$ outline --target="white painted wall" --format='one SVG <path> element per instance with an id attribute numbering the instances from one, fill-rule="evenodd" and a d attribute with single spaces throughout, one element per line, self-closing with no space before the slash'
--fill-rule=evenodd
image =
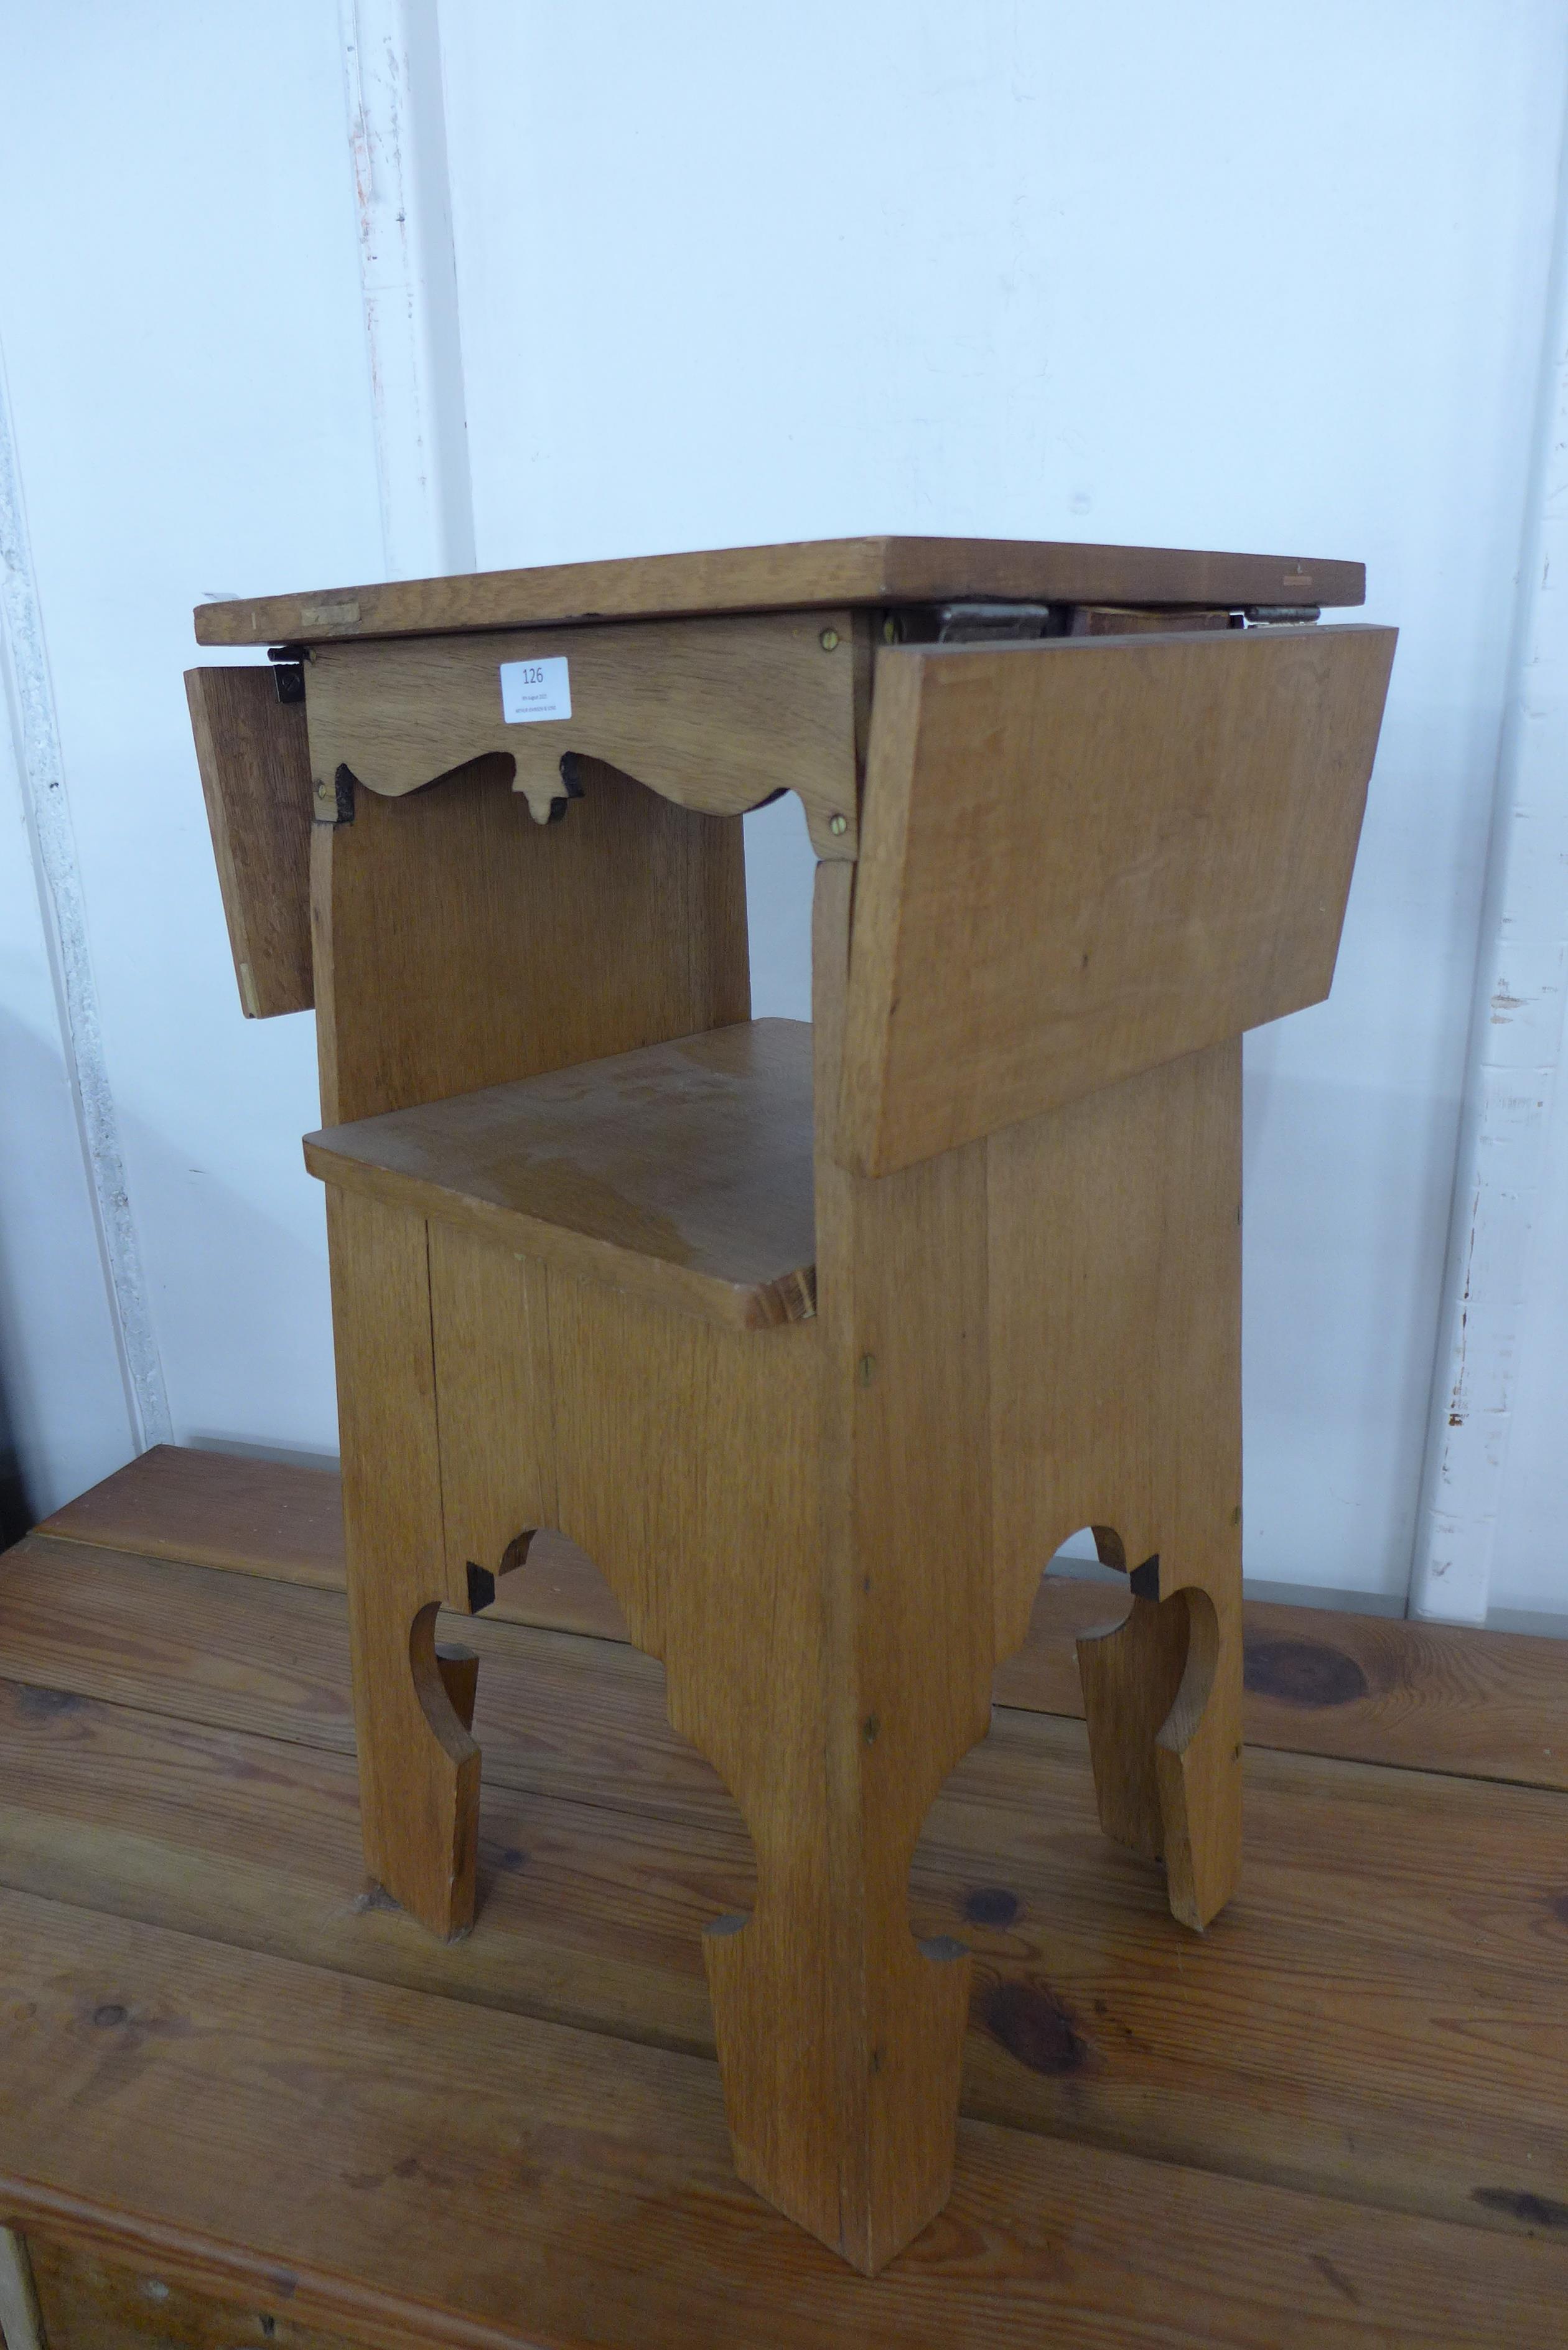
<path id="1" fill-rule="evenodd" d="M 170 0 L 156 10 L 6 8 L 0 95 L 0 211 L 11 224 L 0 323 L 110 1080 L 174 1433 L 332 1449 L 335 1429 L 319 1191 L 303 1175 L 297 1138 L 317 1118 L 310 1022 L 244 1023 L 235 996 L 180 678 L 194 659 L 189 610 L 202 594 L 378 572 L 381 548 L 337 19 L 318 0 L 241 10 Z M 60 1260 L 60 1298 L 18 1302 L 27 1339 L 5 1363 L 15 1406 L 57 1431 L 29 1443 L 35 1507 L 49 1507 L 130 1451 L 124 1415 L 59 1408 L 78 1368 L 94 1394 L 104 1386 L 80 1198 L 63 1179 L 43 1205 L 24 1196 L 49 1126 L 31 1105 L 8 1133 L 4 1212 L 11 1256 Z M 38 1028 L 36 951 L 6 988 L 4 1014 Z M 26 897 L 21 842 L 5 847 L 9 895 Z"/>
<path id="2" fill-rule="evenodd" d="M 0 122 L 0 203 L 31 223 L 0 309 L 111 1077 L 175 1433 L 328 1450 L 334 1437 L 318 1201 L 296 1152 L 316 1109 L 307 1023 L 239 1020 L 178 688 L 193 597 L 382 577 L 459 513 L 462 436 L 481 567 L 869 529 L 1108 538 L 1366 556 L 1371 617 L 1400 623 L 1402 644 L 1334 998 L 1248 1047 L 1247 1565 L 1259 1577 L 1401 1596 L 1409 1572 L 1500 723 L 1505 702 L 1568 75 L 1568 18 L 1555 0 L 1317 0 L 1310 9 L 1159 1 L 781 1 L 742 11 L 717 0 L 293 0 L 272 11 L 27 9 L 10 0 Z M 1568 1361 L 1543 1310 L 1519 1409 L 1499 1579 L 1511 1605 L 1568 1607 L 1553 1414 L 1568 1398 Z M 344 43 L 384 62 L 412 46 L 412 257 L 373 257 L 350 167 Z M 810 860 L 793 805 L 749 821 L 758 1008 L 804 1011 Z M 88 1322 L 93 1265 L 67 1184 L 31 1204 L 8 1144 L 0 1188 L 8 1257 L 67 1256 Z M 0 1321 L 5 1373 L 40 1429 L 58 1419 L 49 1367 L 106 1355 L 13 1298 Z M 389 402 L 372 399 L 365 300 L 391 286 L 437 351 Z M 37 1447 L 40 1504 L 119 1444 L 109 1411 L 67 1467 Z M 37 951 L 0 967 L 0 1016 L 40 1022 Z M 431 225 L 433 101 L 450 163 L 454 277 Z M 1542 1238 L 1543 1284 L 1568 1291 L 1567 1222 Z M 403 419 L 430 400 L 432 464 L 414 465 Z"/>
<path id="3" fill-rule="evenodd" d="M 134 1429 L 119 1362 L 36 879 L 12 727 L 0 732 L 0 1437 L 15 1454 L 24 1494 L 33 1500 L 78 1491 L 134 1446 Z"/>
<path id="4" fill-rule="evenodd" d="M 561 10 L 473 1 L 443 13 L 472 480 L 481 566 L 874 529 L 1122 539 L 1366 556 L 1371 616 L 1405 631 L 1334 1000 L 1251 1041 L 1248 1065 L 1247 1562 L 1270 1579 L 1402 1592 L 1409 1567 L 1495 752 L 1505 681 L 1562 130 L 1566 21 L 1557 6 L 1328 0 L 1293 11 L 1242 5 L 828 5 L 735 11 L 711 0 L 645 10 L 607 0 Z M 791 922 L 763 990 L 799 996 L 805 957 L 805 868 L 790 868 Z"/>

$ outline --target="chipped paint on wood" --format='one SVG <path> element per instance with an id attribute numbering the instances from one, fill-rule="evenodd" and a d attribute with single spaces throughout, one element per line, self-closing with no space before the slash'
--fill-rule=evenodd
<path id="1" fill-rule="evenodd" d="M 347 113 L 386 571 L 389 578 L 448 575 L 474 568 L 474 529 L 468 460 L 441 60 L 435 0 L 339 0 Z"/>
<path id="2" fill-rule="evenodd" d="M 1410 1593 L 1411 1614 L 1480 1624 L 1486 1617 L 1515 1398 L 1521 1328 L 1552 1100 L 1562 1046 L 1564 980 L 1568 968 L 1568 602 L 1558 581 L 1568 580 L 1568 216 L 1560 212 L 1539 433 L 1516 631 L 1515 689 L 1501 743 L 1428 1440 Z"/>

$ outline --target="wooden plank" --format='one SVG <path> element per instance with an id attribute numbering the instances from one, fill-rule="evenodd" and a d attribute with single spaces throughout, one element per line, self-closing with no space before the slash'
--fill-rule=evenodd
<path id="1" fill-rule="evenodd" d="M 713 1921 L 703 1947 L 737 2169 L 772 2201 L 853 2259 L 866 2259 L 854 2196 L 858 2144 L 853 2086 L 845 2085 L 842 1985 L 833 1976 L 835 1919 L 829 1887 L 818 1492 L 816 1330 L 809 1323 L 757 1337 L 666 1313 L 641 1299 L 551 1271 L 548 1279 L 560 1524 L 603 1565 L 638 1643 L 667 1663 L 669 1721 L 709 1761 L 744 1814 L 757 1850 L 758 1887 L 747 1914 Z"/>
<path id="2" fill-rule="evenodd" d="M 353 822 L 314 827 L 312 889 L 323 1122 L 331 1126 L 542 1074 L 747 1018 L 750 1010 L 742 843 L 740 827 L 673 806 L 611 770 L 589 764 L 584 794 L 563 823 L 539 827 L 507 785 L 504 762 L 483 760 L 399 802 L 357 792 Z"/>
<path id="3" fill-rule="evenodd" d="M 857 673 L 869 679 L 869 632 L 841 609 L 514 634 L 483 633 L 318 649 L 306 667 L 312 775 L 329 786 L 342 765 L 372 793 L 400 796 L 484 754 L 504 754 L 514 765 L 513 785 L 541 825 L 567 800 L 561 757 L 607 764 L 670 800 L 712 816 L 736 816 L 784 790 L 798 794 L 818 858 L 853 859 L 857 847 L 858 794 L 855 706 Z M 556 663 L 555 698 L 570 714 L 507 723 L 501 681 L 511 664 Z"/>
<path id="4" fill-rule="evenodd" d="M 1562 1790 L 1568 1789 L 1568 1640 L 1249 1600 L 1243 1604 L 1244 1733 L 1248 1745 Z M 998 1669 L 994 1694 L 1003 1706 L 1081 1715 L 1083 1703 L 1071 1648 L 1084 1633 L 1120 1619 L 1127 1607 L 1126 1593 L 1104 1583 L 1052 1576 L 1042 1584 L 1025 1648 Z"/>
<path id="5" fill-rule="evenodd" d="M 322 1180 L 474 1234 L 501 1253 L 537 1260 L 736 1327 L 759 1328 L 809 1318 L 815 1311 L 811 1028 L 806 1023 L 774 1019 L 745 1023 L 306 1136 L 306 1165 Z"/>
<path id="6" fill-rule="evenodd" d="M 520 1560 L 525 1566 L 546 1530 L 559 1524 L 553 1396 L 551 1385 L 548 1275 L 545 1264 L 439 1222 L 427 1226 L 442 1486 L 442 1523 L 450 1580 L 470 1581 L 472 1569 L 499 1582 L 475 1581 L 470 1601 L 477 1607 L 486 1589 L 510 1589 Z"/>
<path id="7" fill-rule="evenodd" d="M 205 667 L 184 673 L 200 772 L 243 1010 L 251 1018 L 311 1009 L 314 1001 L 309 907 L 309 853 L 313 795 L 304 704 L 279 702 L 275 671 L 271 668 Z"/>
<path id="8" fill-rule="evenodd" d="M 443 1600 L 467 1605 L 467 1577 L 452 1575 L 444 1552 L 427 1234 L 422 1221 L 328 1185 L 327 1205 L 339 1419 L 344 1450 L 344 1518 L 352 1689 L 367 1865 L 375 1880 L 438 1934 L 462 1931 L 472 1917 L 480 1772 L 479 1750 L 454 1705 L 436 1655 L 436 1620 Z"/>
<path id="9" fill-rule="evenodd" d="M 478 1920 L 471 1937 L 445 1943 L 366 1886 L 352 1755 L 0 1681 L 0 1748 L 11 1771 L 0 1804 L 0 1882 L 68 1903 L 414 1989 L 712 2055 L 712 2030 L 699 1951 L 708 1920 L 755 1898 L 751 1847 L 732 1810 L 722 1827 L 507 1788 L 492 1775 L 484 1783 Z"/>
<path id="10" fill-rule="evenodd" d="M 159 1444 L 40 1523 L 36 1534 L 341 1592 L 346 1587 L 340 1477 L 336 1470 Z M 598 1570 L 576 1547 L 553 1533 L 539 1536 L 523 1563 L 500 1583 L 491 1613 L 494 1618 L 625 1640 L 626 1620 Z"/>
<path id="11" fill-rule="evenodd" d="M 910 1915 L 917 1933 L 965 1940 L 977 1953 L 962 2094 L 965 2110 L 1011 2126 L 1502 2229 L 1531 2226 L 1529 2198 L 1568 2210 L 1568 2059 L 1559 1997 L 1564 1950 L 1562 1798 L 1283 1756 L 1251 1758 L 1246 1891 L 1199 1951 L 1167 1918 L 1158 1877 L 1098 1836 L 1083 1732 L 1068 1722 L 1004 1716 L 938 1802 L 914 1861 Z M 25 1891 L 454 1998 L 710 2054 L 713 2035 L 698 1950 L 705 1925 L 755 1900 L 750 1846 L 732 1810 L 722 1824 L 619 1809 L 609 1766 L 584 1802 L 485 1784 L 480 1861 L 482 1899 L 472 1937 L 443 1947 L 399 1910 L 362 1900 L 353 1769 L 347 1756 L 0 1683 L 0 1880 Z M 670 1742 L 655 1687 L 618 1691 L 624 1730 L 639 1726 L 648 1760 Z M 558 1702 L 544 1691 L 542 1738 Z"/>
<path id="12" fill-rule="evenodd" d="M 1568 1790 L 1568 1640 L 1247 1600 L 1242 1607 L 1247 1683 L 1242 1721 L 1248 1744 Z M 336 1473 L 160 1446 L 42 1523 L 24 1553 L 46 1536 L 339 1590 L 344 1586 L 339 1488 Z M 997 1669 L 995 1697 L 1006 1706 L 1081 1717 L 1084 1708 L 1074 1643 L 1084 1633 L 1120 1619 L 1129 1604 L 1125 1586 L 1053 1575 L 1040 1582 L 1025 1647 Z M 502 1580 L 489 1618 L 624 1640 L 625 1618 L 598 1570 L 576 1546 L 555 1535 L 537 1540 L 523 1565 Z"/>
<path id="13" fill-rule="evenodd" d="M 0 1580 L 0 1656 L 8 1672 L 38 1687 L 155 1711 L 168 1716 L 353 1752 L 348 1625 L 343 1600 L 333 1595 L 32 1538 L 7 1553 Z M 711 1822 L 733 1820 L 733 1804 L 711 1768 L 690 1746 L 664 1733 L 649 1747 L 646 1721 L 663 1721 L 662 1672 L 651 1659 L 628 1647 L 452 1615 L 441 1626 L 481 1657 L 475 1731 L 484 1751 L 484 1781 L 597 1800 L 607 1784 L 631 1807 Z"/>
<path id="14" fill-rule="evenodd" d="M 273 2350 L 347 2350 L 347 2336 L 300 2324 L 286 2314 L 286 2299 L 275 2293 L 262 2308 L 245 2309 L 199 2293 L 183 2282 L 171 2282 L 148 2267 L 107 2260 L 88 2247 L 41 2238 L 34 2245 L 34 2265 L 48 2350 L 241 2350 L 241 2345 Z"/>
<path id="15" fill-rule="evenodd" d="M 1003 647 L 888 648 L 878 656 L 856 903 L 838 1143 L 846 1165 L 878 1177 L 1322 999 L 1329 992 L 1396 633 L 1360 627 L 1060 640 Z"/>
<path id="16" fill-rule="evenodd" d="M 1318 559 L 1005 540 L 872 537 L 637 557 L 350 588 L 200 606 L 192 618 L 201 644 L 313 643 L 467 629 L 854 605 L 945 602 L 976 597 L 1064 603 L 1328 606 L 1360 604 L 1366 593 L 1363 565 Z"/>
<path id="17" fill-rule="evenodd" d="M 1240 1859 L 1241 1780 L 1241 1076 L 1240 1040 L 1233 1037 L 996 1133 L 983 1146 L 987 1167 L 995 1656 L 1006 1659 L 1025 1638 L 1042 1565 L 1080 1527 L 1094 1527 L 1100 1555 L 1132 1571 L 1137 1596 L 1122 1626 L 1080 1640 L 1078 1657 L 1106 1832 L 1166 1866 L 1174 1915 L 1202 1929 L 1234 1892 Z"/>
<path id="18" fill-rule="evenodd" d="M 0 2111 L 0 2210 L 33 2233 L 98 2248 L 254 2308 L 282 2298 L 290 2314 L 374 2342 L 659 2349 L 700 2340 L 720 2350 L 852 2340 L 860 2345 L 1022 2345 L 1070 2338 L 1082 2350 L 1256 2350 L 1262 2343 L 1355 2350 L 1376 2336 L 1477 2350 L 1561 2340 L 1568 2248 L 1316 2198 L 968 2121 L 961 2126 L 958 2186 L 950 2210 L 872 2287 L 735 2186 L 713 2069 L 699 2059 L 514 2018 L 6 1893 L 0 1898 L 1 2037 L 10 2093 Z"/>
<path id="19" fill-rule="evenodd" d="M 345 1586 L 340 1479 L 335 1466 L 319 1468 L 160 1443 L 40 1522 L 36 1534 L 136 1553 L 146 1558 L 171 1559 L 341 1592 Z"/>
<path id="20" fill-rule="evenodd" d="M 851 870 L 820 865 L 813 903 L 813 1003 L 816 1097 L 829 1110 L 816 1146 L 816 1215 L 821 1263 L 818 1430 L 826 1804 L 807 1831 L 825 1846 L 835 1942 L 831 1962 L 841 2074 L 854 2100 L 855 2160 L 841 2198 L 848 2254 L 874 2271 L 944 2205 L 950 2185 L 970 1972 L 969 1955 L 954 1941 L 925 1948 L 910 1935 L 908 1867 L 926 1814 L 955 1763 L 986 1733 L 994 1650 L 991 1573 L 984 1149 L 955 1153 L 883 1183 L 863 1181 L 835 1162 L 830 1120 L 836 1099 L 850 947 Z M 733 1990 L 753 2032 L 765 2029 L 771 1988 L 762 1978 Z"/>

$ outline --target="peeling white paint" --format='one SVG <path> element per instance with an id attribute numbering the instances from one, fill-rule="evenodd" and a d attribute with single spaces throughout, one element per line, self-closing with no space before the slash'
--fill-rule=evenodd
<path id="1" fill-rule="evenodd" d="M 1409 1601 L 1412 1615 L 1478 1623 L 1486 1619 L 1516 1391 L 1521 1325 L 1552 1096 L 1562 1048 L 1564 975 L 1568 968 L 1568 598 L 1552 581 L 1560 547 L 1568 553 L 1568 200 L 1561 192 L 1535 473 L 1528 517 L 1517 631 L 1516 688 L 1501 745 L 1440 1332 Z"/>
<path id="2" fill-rule="evenodd" d="M 71 816 L 3 364 L 0 359 L 0 636 L 4 641 L 6 693 L 46 936 L 48 941 L 64 1052 L 94 1204 L 97 1233 L 110 1302 L 133 1440 L 142 1447 L 169 1440 L 171 1430 L 162 1367 L 148 1303 L 114 1101 L 108 1077 Z"/>
<path id="3" fill-rule="evenodd" d="M 474 524 L 469 469 L 440 45 L 435 0 L 339 0 L 347 111 L 387 577 L 396 578 L 452 574 L 475 567 Z"/>

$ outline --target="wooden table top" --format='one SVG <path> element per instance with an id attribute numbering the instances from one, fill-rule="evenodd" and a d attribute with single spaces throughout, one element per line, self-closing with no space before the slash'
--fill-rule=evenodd
<path id="1" fill-rule="evenodd" d="M 783 609 L 935 604 L 971 598 L 1134 606 L 1352 606 L 1365 599 L 1365 568 L 1360 563 L 1310 557 L 994 539 L 871 536 L 622 558 L 328 589 L 201 605 L 194 611 L 196 641 L 209 646 L 333 641 L 631 619 L 680 618 Z"/>
<path id="2" fill-rule="evenodd" d="M 335 1477 L 161 1448 L 50 1521 L 0 1567 L 1 2217 L 27 2234 L 53 2350 L 109 2341 L 81 2312 L 122 2280 L 112 2340 L 623 2350 L 910 2345 L 977 2350 L 1369 2350 L 1372 2343 L 1521 2350 L 1568 2342 L 1568 1644 L 1277 1607 L 1249 1609 L 1248 1858 L 1240 1898 L 1200 1941 L 1169 1920 L 1158 1874 L 1098 1835 L 1072 1661 L 1072 1634 L 1121 1605 L 1102 1585 L 1050 1581 L 989 1739 L 954 1774 L 929 1820 L 910 1880 L 915 1930 L 961 1935 L 978 1953 L 955 2194 L 948 2210 L 875 2282 L 859 2277 L 737 2184 L 730 2169 L 698 1943 L 702 1921 L 750 1900 L 750 1845 L 723 1785 L 664 1722 L 661 1671 L 627 1646 L 609 1595 L 576 1553 L 543 1543 L 463 1638 L 481 1654 L 482 1912 L 472 1938 L 448 1948 L 362 1891 Z"/>

